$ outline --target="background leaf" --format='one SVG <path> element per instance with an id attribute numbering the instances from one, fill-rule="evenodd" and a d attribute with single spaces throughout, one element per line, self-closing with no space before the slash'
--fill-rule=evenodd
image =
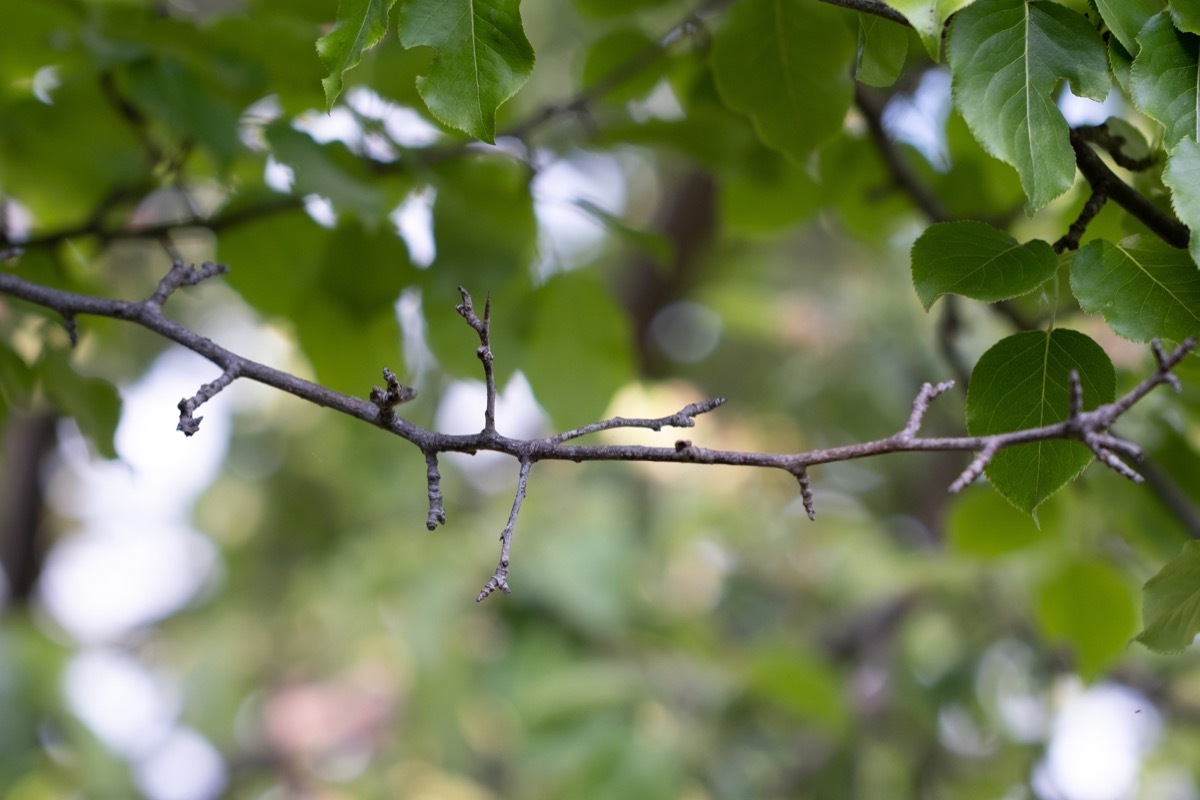
<path id="1" fill-rule="evenodd" d="M 358 65 L 364 52 L 375 46 L 387 32 L 389 12 L 396 0 L 340 0 L 335 26 L 329 33 L 317 40 L 317 53 L 329 73 L 322 81 L 325 94 L 327 110 L 331 109 L 342 90 L 344 73 Z"/>
<path id="2" fill-rule="evenodd" d="M 840 129 L 852 96 L 852 81 L 844 66 L 854 55 L 854 37 L 825 9 L 811 3 L 784 3 L 773 0 L 743 0 L 728 11 L 726 21 L 714 37 L 710 62 L 721 98 L 731 108 L 749 116 L 763 142 L 794 157 L 801 158 Z M 814 30 L 823 31 L 820 37 L 811 36 Z"/>
<path id="3" fill-rule="evenodd" d="M 1075 157 L 1068 139 L 1068 127 L 1052 96 L 1060 80 L 1070 80 L 1073 93 L 1099 101 L 1106 97 L 1111 84 L 1104 44 L 1084 17 L 1056 3 L 1018 0 L 980 0 L 954 16 L 947 46 L 956 103 L 974 134 L 987 151 L 1018 169 L 1032 211 L 1039 209 L 1069 189 L 1075 178 Z"/>
<path id="4" fill-rule="evenodd" d="M 438 51 L 427 76 L 417 79 L 418 89 L 429 110 L 442 122 L 488 143 L 494 142 L 496 109 L 516 93 L 529 77 L 534 66 L 534 52 L 524 34 L 519 13 L 519 0 L 407 0 L 401 10 L 398 32 L 404 47 L 429 46 Z"/>
<path id="5" fill-rule="evenodd" d="M 1094 561 L 1075 560 L 1066 564 L 1041 585 L 1037 594 L 1037 618 L 1047 636 L 1055 640 L 1065 640 L 1073 647 L 1076 658 L 1075 666 L 1085 680 L 1092 680 L 1128 646 L 1129 640 L 1137 629 L 1136 604 L 1125 578 L 1108 565 Z"/>
<path id="6" fill-rule="evenodd" d="M 935 223 L 927 228 L 913 245 L 911 253 L 912 274 L 915 288 L 927 311 L 943 294 L 953 293 L 987 302 L 1007 299 L 1030 292 L 1055 275 L 1059 261 L 1049 244 L 1038 239 L 1020 244 L 1015 238 L 984 223 L 972 221 Z"/>
<path id="7" fill-rule="evenodd" d="M 1143 587 L 1143 630 L 1136 640 L 1157 653 L 1177 653 L 1189 647 L 1200 632 L 1200 542 L 1186 542 L 1179 556 L 1166 564 Z"/>
<path id="8" fill-rule="evenodd" d="M 1102 348 L 1083 333 L 1058 328 L 1050 333 L 1035 331 L 1019 333 L 1003 339 L 982 355 L 972 372 L 967 399 L 967 429 L 973 435 L 985 435 L 1056 423 L 1067 418 L 1069 410 L 1068 376 L 1071 370 L 1079 371 L 1085 408 L 1094 408 L 1115 398 L 1115 370 Z M 1020 510 L 1031 513 L 1045 500 L 1082 472 L 1092 459 L 1092 454 L 1083 444 L 1064 440 L 1017 445 L 998 452 L 985 472 L 994 488 Z"/>
<path id="9" fill-rule="evenodd" d="M 1168 13 L 1159 13 L 1148 21 L 1138 36 L 1141 49 L 1133 63 L 1131 72 L 1132 98 L 1140 110 L 1163 125 L 1166 149 L 1170 152 L 1183 137 L 1200 138 L 1200 121 L 1196 109 L 1200 91 L 1200 37 L 1176 30 Z"/>
<path id="10" fill-rule="evenodd" d="M 1071 287 L 1082 308 L 1089 313 L 1102 313 L 1111 328 L 1120 335 L 1134 341 L 1147 341 L 1157 336 L 1178 342 L 1200 332 L 1200 272 L 1186 251 L 1174 249 L 1150 235 L 1134 235 L 1115 245 L 1103 240 L 1094 240 L 1079 250 L 1073 261 L 1070 274 Z"/>
<path id="11" fill-rule="evenodd" d="M 1173 0 L 1170 4 L 1169 8 L 1171 16 L 1175 23 L 1176 27 L 1183 31 L 1194 34 L 1200 34 L 1200 8 L 1188 0 Z"/>
<path id="12" fill-rule="evenodd" d="M 1064 517 L 1055 498 L 1048 501 L 1039 508 L 1037 521 L 1019 511 L 998 494 L 983 488 L 970 488 L 956 501 L 947 518 L 946 529 L 949 543 L 954 551 L 968 555 L 991 559 L 1028 547 L 1059 535 Z"/>
<path id="13" fill-rule="evenodd" d="M 1147 21 L 1154 15 L 1163 9 L 1163 0 L 1095 0 L 1095 5 L 1106 25 L 1112 34 L 1128 53 L 1135 55 L 1140 51 L 1137 36 Z"/>
<path id="14" fill-rule="evenodd" d="M 902 69 L 907 55 L 909 32 L 904 26 L 872 15 L 861 15 L 859 21 L 859 51 L 855 74 L 857 80 L 865 84 L 878 87 L 887 87 L 894 84 Z"/>

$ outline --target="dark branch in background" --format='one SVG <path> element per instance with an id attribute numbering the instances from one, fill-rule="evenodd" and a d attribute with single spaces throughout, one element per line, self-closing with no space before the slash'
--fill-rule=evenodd
<path id="1" fill-rule="evenodd" d="M 0 273 L 0 292 L 52 310 L 66 317 L 93 315 L 126 320 L 138 324 L 207 358 L 222 369 L 221 376 L 181 403 L 181 430 L 191 436 L 201 421 L 190 414 L 236 378 L 248 378 L 383 428 L 415 445 L 426 456 L 429 503 L 428 527 L 445 522 L 436 457 L 439 453 L 493 451 L 514 457 L 520 463 L 520 476 L 511 514 L 503 532 L 500 564 L 479 599 L 498 589 L 506 592 L 511 542 L 516 519 L 525 496 L 529 471 L 537 461 L 635 461 L 765 467 L 784 471 L 797 478 L 806 512 L 815 515 L 808 473 L 811 466 L 898 452 L 965 451 L 977 454 L 949 489 L 959 491 L 978 477 L 1000 449 L 1020 444 L 1057 439 L 1078 440 L 1090 447 L 1107 466 L 1134 480 L 1142 480 L 1122 459 L 1140 459 L 1140 448 L 1107 432 L 1114 422 L 1156 386 L 1165 383 L 1179 390 L 1179 380 L 1170 372 L 1196 343 L 1191 339 L 1168 354 L 1156 342 L 1154 348 L 1156 371 L 1116 401 L 1085 412 L 1075 378 L 1068 418 L 1061 423 L 988 436 L 924 437 L 917 435 L 932 399 L 950 389 L 953 383 L 925 384 L 913 402 L 905 427 L 890 437 L 861 443 L 788 454 L 709 449 L 681 439 L 674 447 L 567 444 L 569 440 L 597 431 L 625 428 L 692 427 L 697 416 L 720 407 L 720 398 L 690 405 L 672 415 L 656 419 L 608 419 L 555 436 L 516 440 L 495 431 L 493 395 L 482 432 L 469 435 L 449 435 L 429 430 L 396 416 L 393 406 L 414 395 L 385 371 L 386 389 L 373 388 L 369 401 L 348 396 L 245 358 L 162 316 L 162 305 L 174 290 L 225 270 L 220 265 L 203 265 L 199 271 L 177 263 L 148 300 L 137 302 L 114 300 L 58 290 L 35 284 L 9 273 Z M 469 294 L 463 289 L 459 312 L 480 336 L 479 356 L 488 374 L 493 357 L 488 339 L 489 313 L 479 320 Z"/>
<path id="2" fill-rule="evenodd" d="M 1100 192 L 1115 202 L 1144 224 L 1165 242 L 1173 247 L 1184 249 L 1189 246 L 1190 230 L 1170 214 L 1156 206 L 1147 198 L 1118 177 L 1088 143 L 1094 133 L 1085 134 L 1073 129 L 1070 135 L 1070 140 L 1075 152 L 1078 168 L 1095 192 Z"/>
<path id="3" fill-rule="evenodd" d="M 912 27 L 908 20 L 899 12 L 879 0 L 820 0 L 828 4 L 881 17 L 905 26 Z"/>
<path id="4" fill-rule="evenodd" d="M 1075 250 L 1079 248 L 1082 237 L 1088 226 L 1099 213 L 1107 200 L 1107 196 L 1102 188 L 1094 188 L 1091 194 L 1077 217 L 1070 225 L 1067 232 L 1054 243 L 1052 248 L 1056 254 L 1061 254 L 1069 250 Z"/>

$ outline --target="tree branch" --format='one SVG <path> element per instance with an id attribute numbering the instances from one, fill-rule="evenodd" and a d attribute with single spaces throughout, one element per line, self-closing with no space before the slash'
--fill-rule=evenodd
<path id="1" fill-rule="evenodd" d="M 998 451 L 1019 444 L 1057 439 L 1078 440 L 1093 450 L 1101 462 L 1133 481 L 1142 478 L 1121 459 L 1140 459 L 1140 448 L 1108 432 L 1117 419 L 1161 383 L 1180 389 L 1179 380 L 1171 371 L 1196 344 L 1191 338 L 1168 354 L 1156 341 L 1152 347 L 1157 363 L 1155 371 L 1118 400 L 1085 412 L 1078 377 L 1071 378 L 1072 394 L 1067 419 L 1059 423 L 986 436 L 926 437 L 917 435 L 931 401 L 954 386 L 952 382 L 924 385 L 914 400 L 904 427 L 893 435 L 872 441 L 794 453 L 770 453 L 704 448 L 682 439 L 671 448 L 634 445 L 567 444 L 569 440 L 603 430 L 631 428 L 693 427 L 697 415 L 712 411 L 724 402 L 719 398 L 689 405 L 672 415 L 655 419 L 613 418 L 544 438 L 520 439 L 504 436 L 495 429 L 494 381 L 489 340 L 490 309 L 486 308 L 482 320 L 476 315 L 469 293 L 463 290 L 459 312 L 480 337 L 481 345 L 477 350 L 490 386 L 483 430 L 476 434 L 450 435 L 423 428 L 396 415 L 393 406 L 414 395 L 385 370 L 386 389 L 372 388 L 369 401 L 345 395 L 238 355 L 163 316 L 161 307 L 174 290 L 224 272 L 223 265 L 203 265 L 199 270 L 176 264 L 147 300 L 136 302 L 108 299 L 48 288 L 8 273 L 0 273 L 0 292 L 72 318 L 78 315 L 94 315 L 130 321 L 204 356 L 222 369 L 221 376 L 181 402 L 180 430 L 189 436 L 196 432 L 201 418 L 192 418 L 194 410 L 236 379 L 245 377 L 382 428 L 414 444 L 426 456 L 429 505 L 427 524 L 431 529 L 445 520 L 437 461 L 438 453 L 493 451 L 514 457 L 520 464 L 518 487 L 509 521 L 503 532 L 500 563 L 479 599 L 498 589 L 506 592 L 510 546 L 516 519 L 525 496 L 529 471 L 536 461 L 627 461 L 712 464 L 779 469 L 797 478 L 806 512 L 816 516 L 807 469 L 816 465 L 902 452 L 963 451 L 977 454 L 949 488 L 956 493 L 979 477 Z"/>

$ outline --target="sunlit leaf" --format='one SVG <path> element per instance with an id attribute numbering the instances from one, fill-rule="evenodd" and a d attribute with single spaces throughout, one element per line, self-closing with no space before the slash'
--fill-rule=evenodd
<path id="1" fill-rule="evenodd" d="M 1051 332 L 1029 331 L 1006 337 L 983 354 L 972 372 L 967 399 L 967 428 L 971 435 L 980 436 L 1042 426 L 1063 421 L 1069 414 L 1068 374 L 1074 369 L 1080 376 L 1085 409 L 1112 401 L 1115 391 L 1115 368 L 1101 347 L 1084 334 L 1061 328 Z M 1079 442 L 1056 440 L 1011 446 L 998 452 L 985 472 L 992 486 L 1018 509 L 1031 514 L 1045 500 L 1082 472 L 1092 459 L 1092 453 Z"/>
<path id="2" fill-rule="evenodd" d="M 1180 555 L 1166 564 L 1143 586 L 1143 631 L 1135 638 L 1147 647 L 1158 653 L 1177 653 L 1191 645 L 1200 631 L 1200 542 L 1191 541 L 1185 544 Z"/>
<path id="3" fill-rule="evenodd" d="M 1037 618 L 1045 634 L 1053 640 L 1064 641 L 1072 646 L 1076 657 L 1076 668 L 1086 680 L 1093 680 L 1125 649 L 1137 628 L 1136 603 L 1126 579 L 1112 568 L 1100 562 L 1079 560 L 1069 562 L 1042 584 L 1037 593 Z"/>
<path id="4" fill-rule="evenodd" d="M 495 134 L 495 116 L 497 108 L 516 93 L 529 77 L 534 66 L 534 52 L 524 34 L 517 0 L 405 0 L 398 25 L 400 38 L 405 47 L 428 46 L 438 51 L 428 75 L 417 79 L 418 89 L 429 110 L 442 122 L 489 143 L 493 142 Z"/>
<path id="5" fill-rule="evenodd" d="M 317 40 L 316 46 L 318 55 L 329 73 L 321 82 L 325 92 L 327 110 L 331 108 L 342 90 L 344 73 L 359 64 L 364 52 L 375 46 L 387 32 L 389 12 L 396 0 L 339 0 L 336 24 L 329 33 Z"/>
<path id="6" fill-rule="evenodd" d="M 956 294 L 987 302 L 994 302 L 1028 293 L 1052 277 L 1057 269 L 1057 258 L 1049 245 L 1041 240 L 1033 240 L 1023 244 L 1007 234 L 984 223 L 971 220 L 933 224 L 914 243 L 911 254 L 913 280 L 917 293 L 927 310 L 944 294 Z"/>
<path id="7" fill-rule="evenodd" d="M 1121 336 L 1136 341 L 1145 341 L 1157 337 L 1178 341 L 1200 333 L 1200 272 L 1186 251 L 1172 248 L 1151 235 L 1137 235 L 1125 239 L 1115 245 L 1103 240 L 1093 240 L 1078 251 L 1072 264 L 1070 276 L 1071 287 L 1082 308 L 1089 313 L 1102 313 L 1111 328 Z"/>
<path id="8" fill-rule="evenodd" d="M 1111 83 L 1104 44 L 1089 22 L 1082 16 L 1054 2 L 1014 0 L 979 0 L 953 17 L 948 44 L 948 59 L 952 72 L 955 101 L 976 137 L 989 153 L 1017 168 L 1032 211 L 1039 209 L 1069 189 L 1075 178 L 1075 157 L 1069 141 L 1067 123 L 1055 102 L 1055 90 L 1063 79 L 1069 80 L 1074 94 L 1100 101 L 1107 96 Z"/>
<path id="9" fill-rule="evenodd" d="M 762 0 L 742 0 L 727 12 L 725 23 L 715 35 L 710 59 L 721 98 L 730 108 L 750 116 L 761 139 L 767 144 L 799 159 L 840 129 L 852 97 L 852 83 L 848 69 L 856 46 L 851 34 L 819 4 Z"/>
<path id="10" fill-rule="evenodd" d="M 1171 150 L 1184 137 L 1200 138 L 1200 118 L 1197 113 L 1197 104 L 1200 100 L 1200 36 L 1175 29 L 1168 14 L 1160 13 L 1151 18 L 1142 29 L 1138 37 L 1141 47 L 1131 69 L 1132 98 L 1140 110 L 1164 126 L 1166 150 Z"/>
<path id="11" fill-rule="evenodd" d="M 902 13 L 918 33 L 929 55 L 936 61 L 940 61 L 942 31 L 946 21 L 952 14 L 974 2 L 974 0 L 886 0 L 888 5 Z"/>

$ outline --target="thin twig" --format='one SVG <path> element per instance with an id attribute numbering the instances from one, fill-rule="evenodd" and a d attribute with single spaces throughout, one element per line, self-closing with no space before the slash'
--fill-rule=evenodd
<path id="1" fill-rule="evenodd" d="M 480 345 L 476 350 L 476 354 L 483 366 L 485 376 L 486 394 L 485 420 L 483 434 L 495 434 L 496 430 L 495 426 L 496 388 L 493 365 L 494 355 L 490 347 L 490 293 L 485 302 L 484 316 L 481 320 L 475 312 L 470 294 L 460 285 L 459 291 L 463 301 L 455 307 L 458 312 L 476 332 L 480 340 Z"/>
<path id="2" fill-rule="evenodd" d="M 526 459 L 521 459 L 517 488 L 508 520 L 500 536 L 501 551 L 496 570 L 476 598 L 476 602 L 481 602 L 498 589 L 508 595 L 511 591 L 507 579 L 509 570 L 511 545 L 517 518 L 526 496 L 528 480 L 533 461 Z"/>

